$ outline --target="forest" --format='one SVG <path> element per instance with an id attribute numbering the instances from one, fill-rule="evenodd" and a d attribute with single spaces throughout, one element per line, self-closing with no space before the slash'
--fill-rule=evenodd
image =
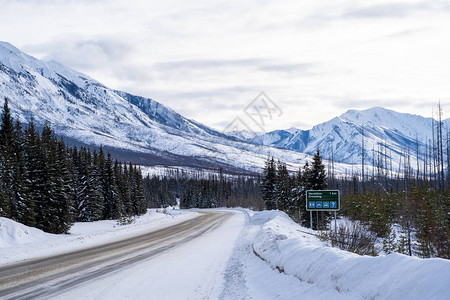
<path id="1" fill-rule="evenodd" d="M 26 225 L 35 227 L 51 233 L 67 233 L 74 221 L 93 221 L 105 219 L 117 219 L 121 222 L 127 222 L 132 216 L 145 213 L 147 209 L 143 180 L 141 172 L 136 166 L 119 162 L 112 159 L 110 154 L 105 155 L 101 147 L 98 153 L 85 148 L 68 147 L 61 139 L 57 139 L 51 127 L 46 123 L 41 132 L 37 132 L 33 119 L 24 129 L 18 120 L 13 120 L 6 98 L 1 116 L 0 139 L 0 216 L 6 217 Z"/>
<path id="2" fill-rule="evenodd" d="M 180 203 L 180 208 L 186 209 L 191 208 L 237 207 L 244 207 L 256 210 L 262 210 L 265 208 L 261 193 L 259 176 L 255 177 L 230 175 L 225 175 L 220 168 L 218 174 L 213 173 L 209 174 L 200 171 L 193 174 L 184 172 L 179 170 L 169 170 L 163 175 L 148 176 L 144 179 L 147 201 L 151 207 L 160 207 L 164 204 L 174 205 L 177 198 Z"/>

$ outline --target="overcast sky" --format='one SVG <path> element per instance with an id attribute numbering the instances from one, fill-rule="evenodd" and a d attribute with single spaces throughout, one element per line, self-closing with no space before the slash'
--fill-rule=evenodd
<path id="1" fill-rule="evenodd" d="M 245 118 L 244 109 L 263 90 L 276 104 L 283 113 L 264 125 L 266 130 L 294 127 L 306 129 L 339 115 L 350 109 L 366 109 L 377 105 L 403 112 L 431 116 L 432 106 L 441 101 L 446 119 L 450 116 L 450 1 L 352 1 L 348 0 L 244 1 L 194 1 L 44 0 L 0 1 L 0 40 L 7 41 L 24 51 L 40 59 L 58 61 L 95 79 L 112 88 L 155 99 L 185 116 L 221 130 L 237 117 L 252 126 Z"/>

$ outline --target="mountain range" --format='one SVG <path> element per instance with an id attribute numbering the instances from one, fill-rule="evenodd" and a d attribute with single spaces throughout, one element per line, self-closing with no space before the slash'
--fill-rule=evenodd
<path id="1" fill-rule="evenodd" d="M 13 117 L 25 124 L 32 118 L 38 126 L 43 126 L 44 122 L 49 122 L 55 132 L 69 143 L 87 146 L 102 146 L 119 158 L 129 160 L 142 165 L 184 166 L 216 170 L 222 168 L 229 173 L 258 172 L 270 153 L 281 159 L 290 163 L 291 167 L 301 164 L 307 156 L 302 153 L 257 145 L 242 141 L 182 116 L 171 109 L 151 99 L 137 96 L 124 92 L 111 89 L 86 75 L 70 69 L 54 61 L 44 62 L 24 53 L 9 43 L 0 42 L 0 102 L 2 106 L 4 97 L 8 98 Z"/>
<path id="2" fill-rule="evenodd" d="M 378 151 L 382 145 L 386 155 L 397 161 L 404 155 L 405 149 L 416 149 L 416 140 L 421 150 L 431 137 L 432 119 L 375 107 L 364 111 L 352 110 L 308 130 L 295 129 L 278 130 L 253 136 L 227 134 L 184 117 L 173 110 L 154 100 L 109 88 L 86 75 L 68 68 L 54 61 L 45 62 L 28 55 L 7 42 L 0 42 L 0 105 L 7 96 L 14 117 L 26 124 L 33 118 L 38 127 L 49 121 L 57 134 L 71 144 L 97 147 L 101 145 L 118 157 L 143 165 L 180 166 L 216 170 L 220 167 L 230 173 L 252 173 L 260 171 L 269 155 L 286 162 L 291 171 L 297 169 L 319 148 L 325 160 L 333 157 L 338 171 L 361 162 L 361 148 L 363 137 L 368 161 L 371 157 L 370 152 Z M 444 121 L 444 129 L 450 126 L 450 118 Z"/>
<path id="3" fill-rule="evenodd" d="M 302 130 L 294 128 L 286 130 L 278 130 L 254 136 L 249 140 L 253 143 L 312 154 L 319 148 L 325 158 L 333 157 L 335 161 L 348 164 L 361 163 L 363 139 L 364 136 L 365 159 L 369 163 L 373 163 L 375 152 L 375 162 L 379 154 L 386 155 L 397 163 L 408 151 L 412 157 L 416 157 L 418 151 L 420 160 L 422 160 L 427 146 L 432 144 L 432 130 L 433 119 L 411 114 L 400 113 L 380 107 L 374 107 L 366 110 L 350 110 L 345 113 L 326 122 L 319 124 L 308 130 Z M 450 118 L 443 121 L 444 132 L 443 137 L 445 141 L 450 127 Z"/>

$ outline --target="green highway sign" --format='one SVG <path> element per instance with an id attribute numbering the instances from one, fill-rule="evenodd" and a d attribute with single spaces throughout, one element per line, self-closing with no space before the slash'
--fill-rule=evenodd
<path id="1" fill-rule="evenodd" d="M 307 190 L 306 193 L 306 211 L 338 211 L 340 208 L 340 199 L 339 190 Z"/>

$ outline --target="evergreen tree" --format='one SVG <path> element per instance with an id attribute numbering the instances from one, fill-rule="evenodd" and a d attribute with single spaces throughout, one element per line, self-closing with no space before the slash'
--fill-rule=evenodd
<path id="1" fill-rule="evenodd" d="M 25 140 L 25 136 L 19 121 L 16 121 L 15 130 L 15 139 L 13 143 L 14 156 L 13 165 L 14 163 L 13 182 L 13 190 L 15 201 L 17 205 L 17 221 L 28 226 L 35 226 L 35 222 L 34 203 L 31 194 L 27 169 L 26 168 Z"/>
<path id="2" fill-rule="evenodd" d="M 77 221 L 79 220 L 79 208 L 80 206 L 82 193 L 80 192 L 83 190 L 81 170 L 82 170 L 81 166 L 81 162 L 80 153 L 77 147 L 73 147 L 70 151 L 69 166 L 71 174 L 71 184 L 72 188 L 70 192 L 72 201 L 72 205 L 71 212 L 72 210 L 73 219 Z"/>
<path id="3" fill-rule="evenodd" d="M 58 204 L 56 197 L 56 186 L 57 182 L 56 173 L 57 164 L 56 159 L 56 138 L 48 123 L 46 123 L 42 131 L 39 156 L 41 163 L 38 173 L 38 183 L 36 187 L 36 191 L 39 195 L 38 199 L 36 199 L 36 215 L 37 227 L 47 232 L 58 233 L 58 228 L 59 220 L 57 220 Z"/>
<path id="4" fill-rule="evenodd" d="M 311 170 L 309 175 L 306 179 L 308 187 L 308 189 L 315 190 L 322 190 L 326 189 L 327 185 L 327 177 L 325 171 L 325 167 L 322 161 L 319 150 L 318 149 L 312 160 Z M 316 212 L 313 216 L 313 228 L 318 229 L 325 229 L 327 225 L 331 220 L 329 212 L 324 212 Z"/>
<path id="5" fill-rule="evenodd" d="M 274 159 L 273 157 L 267 160 L 263 170 L 262 189 L 264 202 L 265 200 L 266 209 L 270 210 L 274 209 L 278 209 L 275 196 L 275 187 L 277 179 L 276 176 L 276 169 Z"/>
<path id="6" fill-rule="evenodd" d="M 39 189 L 41 182 L 40 174 L 42 171 L 43 163 L 40 157 L 40 137 L 35 128 L 34 120 L 32 118 L 25 130 L 24 139 L 25 148 L 24 149 L 26 176 L 25 176 L 28 189 L 29 199 L 29 205 L 27 205 L 27 213 L 30 219 L 29 224 L 34 224 L 33 226 L 40 228 L 38 224 L 36 223 L 40 221 L 40 217 L 36 215 L 40 213 L 43 195 L 41 189 Z"/>
<path id="7" fill-rule="evenodd" d="M 306 209 L 306 191 L 311 189 L 309 179 L 311 176 L 311 168 L 308 161 L 306 161 L 304 166 L 303 166 L 302 170 L 299 170 L 296 177 L 296 181 L 294 193 L 297 206 L 296 207 L 298 211 L 298 217 L 302 226 L 310 227 L 310 213 Z"/>
<path id="8" fill-rule="evenodd" d="M 95 168 L 91 154 L 86 148 L 82 148 L 79 154 L 80 158 L 79 162 L 78 183 L 81 187 L 76 198 L 79 202 L 77 206 L 78 216 L 78 220 L 84 222 L 89 222 L 102 219 L 103 207 L 103 201 L 101 192 L 99 187 L 97 170 Z"/>
<path id="9" fill-rule="evenodd" d="M 147 205 L 145 197 L 144 185 L 143 183 L 141 170 L 136 167 L 137 166 L 132 167 L 130 163 L 130 167 L 132 170 L 132 174 L 133 174 L 132 178 L 133 200 L 133 213 L 136 215 L 140 215 L 146 213 L 147 209 Z"/>
<path id="10" fill-rule="evenodd" d="M 129 175 L 126 166 L 122 167 L 122 164 L 116 160 L 114 167 L 114 171 L 118 188 L 119 193 L 120 201 L 122 205 L 122 213 L 123 213 L 121 217 L 130 216 L 132 215 L 132 209 L 131 196 L 129 182 Z"/>
<path id="11" fill-rule="evenodd" d="M 120 200 L 112 159 L 110 153 L 108 153 L 106 161 L 101 147 L 100 149 L 99 159 L 100 163 L 100 173 L 102 185 L 102 189 L 104 201 L 104 208 L 103 215 L 105 219 L 119 219 L 122 215 L 122 204 Z"/>
<path id="12" fill-rule="evenodd" d="M 300 208 L 301 203 L 302 205 L 302 198 L 304 190 L 304 188 L 302 182 L 303 177 L 302 170 L 300 167 L 297 173 L 297 174 L 293 176 L 292 183 L 292 190 L 291 192 L 292 196 L 290 205 L 291 209 L 290 208 L 291 213 L 290 214 L 293 218 L 295 220 L 300 223 L 301 223 L 302 218 L 302 214 Z"/>
<path id="13" fill-rule="evenodd" d="M 285 163 L 281 163 L 279 160 L 277 167 L 277 170 L 275 186 L 275 195 L 276 203 L 278 203 L 278 209 L 284 211 L 290 209 L 289 204 L 291 196 L 291 180 Z"/>
<path id="14" fill-rule="evenodd" d="M 15 137 L 14 136 L 14 128 L 10 110 L 8 104 L 8 99 L 5 97 L 3 109 L 1 116 L 0 133 L 0 181 L 2 194 L 0 206 L 0 215 L 17 220 L 17 206 L 16 199 L 13 188 L 14 182 L 14 152 L 13 145 Z"/>
<path id="15" fill-rule="evenodd" d="M 54 184 L 54 197 L 56 206 L 54 226 L 54 232 L 59 233 L 68 233 L 73 221 L 72 216 L 72 200 L 71 196 L 72 182 L 69 166 L 69 159 L 64 141 L 60 140 L 57 144 L 55 164 L 55 173 L 53 178 Z"/>
<path id="16" fill-rule="evenodd" d="M 327 186 L 327 177 L 325 171 L 325 167 L 322 161 L 322 156 L 321 158 L 320 154 L 318 149 L 317 151 L 313 158 L 311 167 L 311 171 L 308 177 L 309 188 L 312 190 L 324 190 Z"/>

